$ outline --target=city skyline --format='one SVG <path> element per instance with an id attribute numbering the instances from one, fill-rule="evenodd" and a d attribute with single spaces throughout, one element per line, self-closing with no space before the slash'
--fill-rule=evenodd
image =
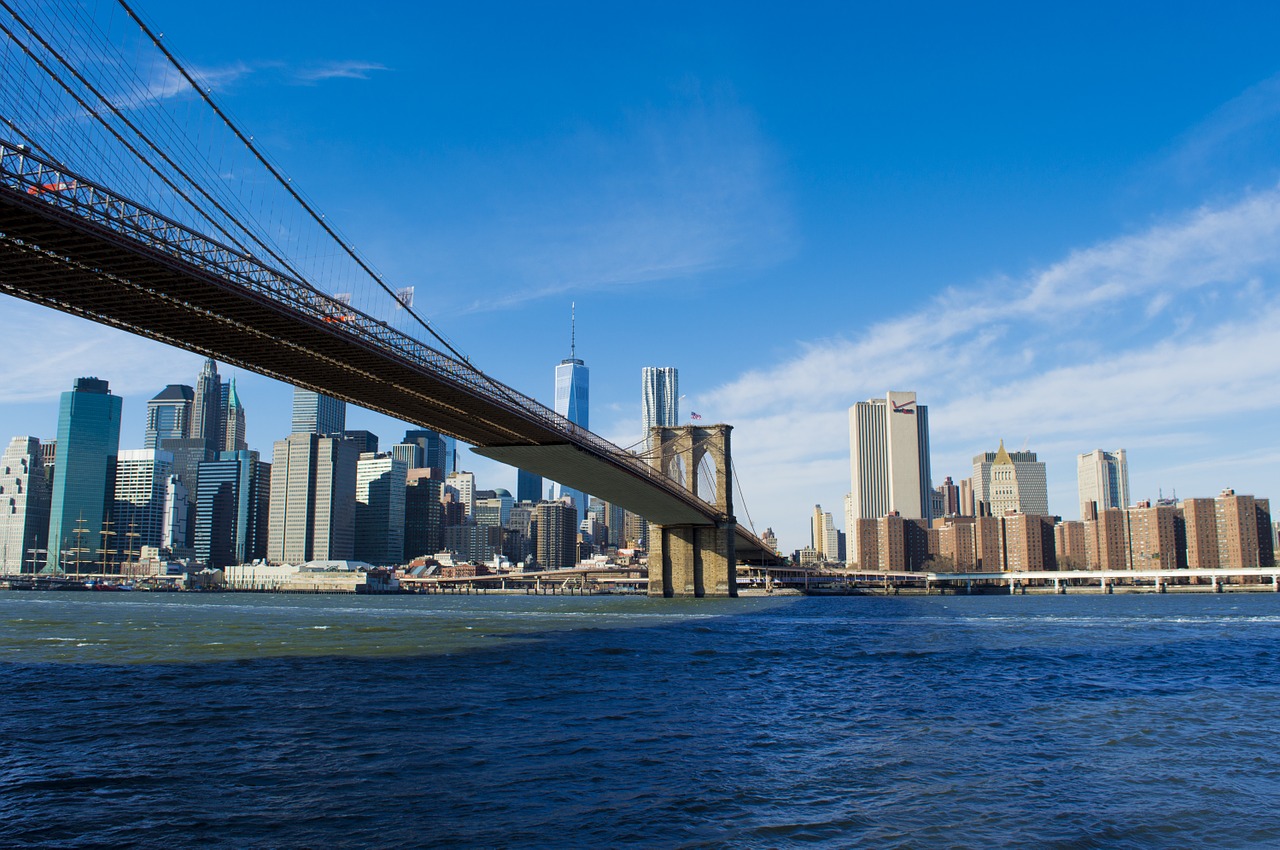
<path id="1" fill-rule="evenodd" d="M 129 416 L 129 405 L 125 403 L 120 404 L 119 422 L 124 424 L 120 426 L 119 447 L 120 452 L 137 451 L 151 439 L 155 420 L 157 402 L 162 402 L 173 396 L 181 384 L 169 383 L 159 392 L 149 398 L 146 393 L 139 394 L 136 401 L 143 406 L 142 414 L 136 418 L 141 432 L 137 440 L 132 440 L 126 432 L 133 417 Z M 516 470 L 498 464 L 494 464 L 478 456 L 468 455 L 466 462 L 485 471 L 482 478 L 476 474 L 476 488 L 482 483 L 488 489 L 499 488 L 514 491 L 517 485 Z M 1166 491 L 1162 488 L 1157 494 L 1135 494 L 1129 500 L 1130 504 L 1121 507 L 1129 507 L 1145 499 L 1154 502 L 1158 497 L 1167 498 L 1177 495 L 1179 499 L 1184 498 L 1212 498 L 1214 493 L 1226 488 L 1237 489 L 1229 482 L 1218 483 L 1216 490 L 1212 486 L 1202 491 L 1184 491 L 1179 494 L 1174 490 Z M 338 403 L 340 407 L 355 411 L 377 419 L 385 429 L 388 425 L 405 429 L 407 434 L 419 434 L 432 433 L 408 427 L 396 420 L 352 406 L 351 407 Z M 809 544 L 812 537 L 812 517 L 804 521 L 795 545 L 789 548 L 780 543 L 780 548 L 784 553 L 798 550 Z M 1036 452 L 1014 452 L 1010 454 L 1016 463 L 1021 463 L 1024 454 L 1039 469 L 1036 474 L 1038 492 L 1044 492 L 1044 461 L 1035 462 Z M 298 405 L 298 391 L 290 385 L 277 384 L 287 392 L 290 400 L 288 407 L 290 414 L 286 419 L 296 424 Z M 1045 514 L 1061 516 L 1065 520 L 1083 519 L 1084 511 L 1077 515 L 1073 515 L 1069 507 L 1052 502 Z M 838 516 L 840 520 L 835 527 L 843 534 L 849 531 L 848 525 L 849 493 L 841 502 L 844 506 L 844 511 L 832 512 L 832 516 Z M 274 440 L 267 440 L 268 447 L 266 451 L 260 452 L 265 462 L 269 463 L 273 455 L 273 449 L 290 434 L 294 432 L 289 431 Z M 43 437 L 36 433 L 10 435 L 14 439 L 29 436 L 43 443 L 56 443 L 56 436 Z M 979 455 L 973 458 L 970 471 L 976 476 L 984 455 Z M 1124 466 L 1124 480 L 1127 482 L 1128 467 L 1126 459 L 1127 453 L 1123 448 L 1119 453 Z M 1082 464 L 1085 458 L 1102 451 L 1093 450 L 1073 456 Z M 234 386 L 234 378 L 222 382 L 223 396 L 227 395 L 228 389 Z M 347 429 L 348 433 L 373 436 L 366 429 Z M 572 358 L 561 362 L 560 366 L 570 363 L 578 367 L 583 361 Z M 204 365 L 202 373 L 207 373 L 211 364 L 207 358 L 198 358 Z M 998 453 L 987 451 L 985 457 L 988 466 Z M 880 402 L 878 406 L 887 408 L 890 403 L 884 399 L 873 399 L 872 402 Z M 1072 489 L 1079 493 L 1079 470 L 1076 470 L 1076 484 Z M 914 396 L 914 393 L 891 393 L 887 396 Z M 237 398 L 235 408 L 253 407 L 246 405 Z M 851 455 L 842 461 L 847 471 L 851 459 Z M 226 410 L 220 411 L 220 421 L 225 423 Z M 191 509 L 195 511 L 195 495 L 191 494 Z M 778 524 L 786 526 L 789 517 L 783 517 Z M 920 405 L 918 409 L 923 413 L 927 411 L 928 406 Z M 388 440 L 384 450 L 390 451 L 393 446 Z M 257 452 L 255 443 L 245 445 Z M 555 484 L 555 494 L 559 496 L 560 486 Z M 796 505 L 796 511 L 803 511 L 803 505 Z M 242 412 L 240 428 L 244 427 L 244 417 Z M 962 476 L 961 481 L 970 481 L 969 476 Z M 935 487 L 942 483 L 940 479 L 933 482 Z M 914 400 L 905 403 L 915 408 Z M 869 403 L 860 401 L 854 408 Z M 981 488 L 975 487 L 975 499 Z M 1126 482 L 1123 492 L 1128 493 L 1128 486 Z M 314 393 L 306 393 L 305 396 L 315 397 Z M 111 397 L 121 399 L 111 391 Z M 218 364 L 214 363 L 215 375 Z M 194 428 L 195 418 L 193 414 L 192 421 Z M 225 440 L 225 433 L 219 437 Z M 241 376 L 251 374 L 241 372 Z M 219 452 L 214 452 L 215 460 Z M 943 475 L 940 478 L 946 478 L 951 476 Z M 1034 514 L 1041 511 L 1029 511 Z M 464 462 L 460 456 L 459 463 Z M 853 408 L 848 413 L 852 414 Z"/>
<path id="2" fill-rule="evenodd" d="M 473 57 L 447 42 L 451 28 L 469 26 L 472 11 L 448 10 L 429 26 L 402 11 L 440 50 L 400 45 L 370 24 L 315 30 L 305 48 L 268 37 L 287 12 L 263 9 L 264 27 L 245 28 L 235 4 L 212 23 L 177 5 L 148 8 L 173 44 L 212 81 L 215 93 L 397 284 L 413 285 L 435 321 L 486 371 L 547 404 L 545 370 L 561 357 L 556 329 L 569 300 L 578 301 L 584 347 L 591 351 L 596 431 L 625 446 L 639 438 L 633 376 L 656 357 L 679 366 L 692 410 L 732 424 L 746 507 L 791 550 L 807 539 L 807 504 L 843 504 L 844 409 L 887 386 L 911 386 L 930 400 L 934 482 L 964 475 L 975 450 L 1030 441 L 1046 464 L 1050 509 L 1070 519 L 1076 512 L 1075 456 L 1096 446 L 1124 445 L 1132 460 L 1131 500 L 1220 491 L 1274 493 L 1280 460 L 1266 426 L 1277 403 L 1254 388 L 1274 384 L 1280 216 L 1276 146 L 1280 93 L 1261 42 L 1268 28 L 1236 10 L 1212 18 L 1172 9 L 1140 64 L 1120 39 L 1103 39 L 1080 18 L 1054 30 L 1046 54 L 1094 57 L 1083 76 L 1071 64 L 1031 61 L 1015 81 L 994 58 L 1019 41 L 1018 22 L 994 19 L 985 31 L 938 13 L 922 31 L 899 11 L 827 10 L 828 26 L 816 27 L 812 10 L 781 24 L 747 12 L 730 23 L 706 9 L 678 25 L 644 24 L 602 53 L 588 45 L 570 49 L 560 66 L 598 69 L 571 98 L 554 68 L 534 67 L 528 85 L 544 93 L 522 105 L 493 56 L 524 56 L 526 34 L 606 23 L 592 15 L 576 24 L 566 12 L 514 14 Z M 83 374 L 103 373 L 126 403 L 121 447 L 138 448 L 145 399 L 199 372 L 200 359 L 4 297 L 5 317 L 40 342 L 39 358 L 0 365 L 0 429 L 7 435 L 55 436 L 55 418 L 41 408 Z M 335 151 L 356 151 L 365 134 L 351 131 L 398 101 L 447 120 L 406 126 L 380 141 L 397 186 L 332 167 Z M 249 411 L 249 447 L 265 454 L 287 430 L 288 387 L 226 367 Z M 645 322 L 643 346 L 617 344 L 618 317 L 640 314 L 652 298 L 672 299 L 739 329 L 708 347 L 695 324 Z M 868 43 L 844 70 L 825 66 L 827 32 L 913 33 L 910 51 Z M 498 107 L 479 114 L 440 91 L 415 91 L 416 83 L 449 66 L 468 69 L 468 84 Z M 768 78 L 753 70 L 760 46 L 780 37 L 798 39 L 804 59 Z M 1133 10 L 1112 19 L 1112 32 L 1140 39 L 1148 21 Z M 403 427 L 352 408 L 350 426 L 393 435 Z M 470 458 L 478 477 L 515 491 L 514 474 Z M 711 55 L 689 48 L 714 31 L 720 49 Z M 301 138 L 327 140 L 325 155 L 290 142 Z M 520 339 L 519 356 L 493 340 Z M 843 119 L 827 103 L 856 104 Z M 780 298 L 798 286 L 817 297 Z"/>

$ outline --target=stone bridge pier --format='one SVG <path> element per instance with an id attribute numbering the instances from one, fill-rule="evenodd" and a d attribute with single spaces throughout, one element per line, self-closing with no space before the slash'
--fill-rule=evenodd
<path id="1" fill-rule="evenodd" d="M 651 463 L 665 475 L 717 509 L 722 516 L 713 525 L 649 525 L 649 595 L 657 597 L 736 597 L 736 525 L 732 505 L 732 472 L 730 446 L 731 425 L 716 424 L 704 426 L 653 427 L 650 432 Z M 714 470 L 713 493 L 699 493 L 699 470 L 706 460 Z"/>

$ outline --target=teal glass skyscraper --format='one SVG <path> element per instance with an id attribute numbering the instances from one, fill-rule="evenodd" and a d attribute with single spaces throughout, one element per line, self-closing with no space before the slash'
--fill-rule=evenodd
<path id="1" fill-rule="evenodd" d="M 51 570 L 70 571 L 75 564 L 83 571 L 89 571 L 98 560 L 98 551 L 104 544 L 102 532 L 114 494 L 122 405 L 122 398 L 110 394 L 108 381 L 90 377 L 76 379 L 73 391 L 61 395 L 57 442 L 57 459 L 53 481 L 47 567 Z"/>

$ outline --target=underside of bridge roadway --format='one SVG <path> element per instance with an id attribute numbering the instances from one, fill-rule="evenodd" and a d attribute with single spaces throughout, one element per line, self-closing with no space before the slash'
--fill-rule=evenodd
<path id="1" fill-rule="evenodd" d="M 564 442 L 563 435 L 424 370 L 420 366 L 303 311 L 289 309 L 286 305 L 51 205 L 0 186 L 0 291 L 205 355 L 410 422 L 420 423 L 475 445 Z"/>

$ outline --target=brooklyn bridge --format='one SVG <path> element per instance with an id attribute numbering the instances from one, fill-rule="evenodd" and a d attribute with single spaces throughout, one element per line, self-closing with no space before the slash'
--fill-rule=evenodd
<path id="1" fill-rule="evenodd" d="M 453 436 L 485 456 L 552 479 L 631 510 L 651 522 L 650 591 L 652 595 L 736 595 L 736 565 L 739 560 L 770 561 L 776 556 L 735 515 L 730 425 L 653 429 L 642 452 L 628 451 L 577 425 L 474 366 L 425 315 L 320 213 L 246 130 L 230 118 L 198 75 L 186 67 L 126 2 L 108 10 L 117 19 L 107 25 L 76 5 L 0 2 L 4 84 L 0 89 L 0 292 L 207 356 Z"/>

